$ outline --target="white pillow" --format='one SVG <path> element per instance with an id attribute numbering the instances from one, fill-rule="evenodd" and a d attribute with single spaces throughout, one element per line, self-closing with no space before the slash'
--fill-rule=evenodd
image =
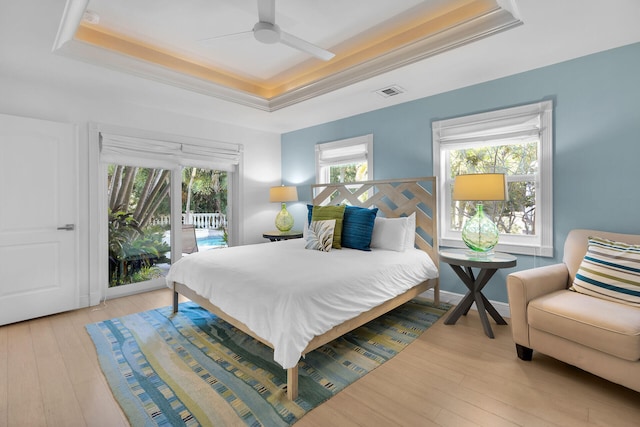
<path id="1" fill-rule="evenodd" d="M 371 243 L 372 248 L 384 249 L 403 252 L 408 244 L 410 247 L 414 243 L 415 221 L 415 213 L 409 217 L 393 218 L 376 217 L 372 234 Z M 411 228 L 411 221 L 413 221 L 413 225 Z M 410 236 L 407 236 L 408 229 Z"/>
<path id="2" fill-rule="evenodd" d="M 406 218 L 407 220 L 405 232 L 405 237 L 404 250 L 413 249 L 415 248 L 415 242 L 416 220 L 416 216 L 415 212 Z"/>

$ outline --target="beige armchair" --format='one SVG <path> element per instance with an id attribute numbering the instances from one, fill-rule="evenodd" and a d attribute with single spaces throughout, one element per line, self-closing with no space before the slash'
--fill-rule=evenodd
<path id="1" fill-rule="evenodd" d="M 632 244 L 640 244 L 640 235 L 619 234 L 592 230 L 572 230 L 565 241 L 563 263 L 526 270 L 510 274 L 507 278 L 507 286 L 511 317 L 512 332 L 518 357 L 523 360 L 531 361 L 534 350 L 543 353 L 609 380 L 640 392 L 640 308 L 578 293 L 568 290 L 587 250 L 589 235 Z"/>

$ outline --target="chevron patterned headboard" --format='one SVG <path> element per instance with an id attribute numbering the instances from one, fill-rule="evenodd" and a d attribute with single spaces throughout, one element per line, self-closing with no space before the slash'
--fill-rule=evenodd
<path id="1" fill-rule="evenodd" d="M 438 265 L 438 249 L 436 177 L 423 177 L 419 178 L 383 180 L 378 180 L 339 184 L 316 184 L 311 186 L 314 195 L 313 200 L 313 205 L 344 204 L 369 208 L 378 207 L 379 214 L 389 218 L 407 216 L 414 212 L 416 213 L 416 245 L 430 256 L 436 265 Z"/>

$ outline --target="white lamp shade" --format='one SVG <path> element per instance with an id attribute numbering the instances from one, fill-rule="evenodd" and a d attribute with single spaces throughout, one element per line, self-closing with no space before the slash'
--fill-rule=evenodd
<path id="1" fill-rule="evenodd" d="M 499 201 L 508 199 L 506 181 L 505 175 L 496 173 L 488 173 L 486 174 L 466 174 L 456 176 L 453 191 L 453 200 L 468 201 Z"/>
<path id="2" fill-rule="evenodd" d="M 279 186 L 275 187 L 270 187 L 270 202 L 290 202 L 298 200 L 297 187 L 293 186 Z"/>

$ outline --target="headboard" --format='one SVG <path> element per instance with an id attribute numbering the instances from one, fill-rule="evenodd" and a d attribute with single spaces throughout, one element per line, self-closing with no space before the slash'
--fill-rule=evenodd
<path id="1" fill-rule="evenodd" d="M 382 215 L 389 218 L 407 216 L 414 212 L 416 213 L 416 245 L 431 257 L 435 265 L 439 265 L 438 260 L 438 250 L 436 177 L 423 177 L 419 178 L 383 180 L 376 180 L 351 183 L 325 184 L 316 184 L 311 186 L 314 195 L 313 200 L 313 205 L 341 204 L 341 203 L 368 208 L 377 207 Z"/>

